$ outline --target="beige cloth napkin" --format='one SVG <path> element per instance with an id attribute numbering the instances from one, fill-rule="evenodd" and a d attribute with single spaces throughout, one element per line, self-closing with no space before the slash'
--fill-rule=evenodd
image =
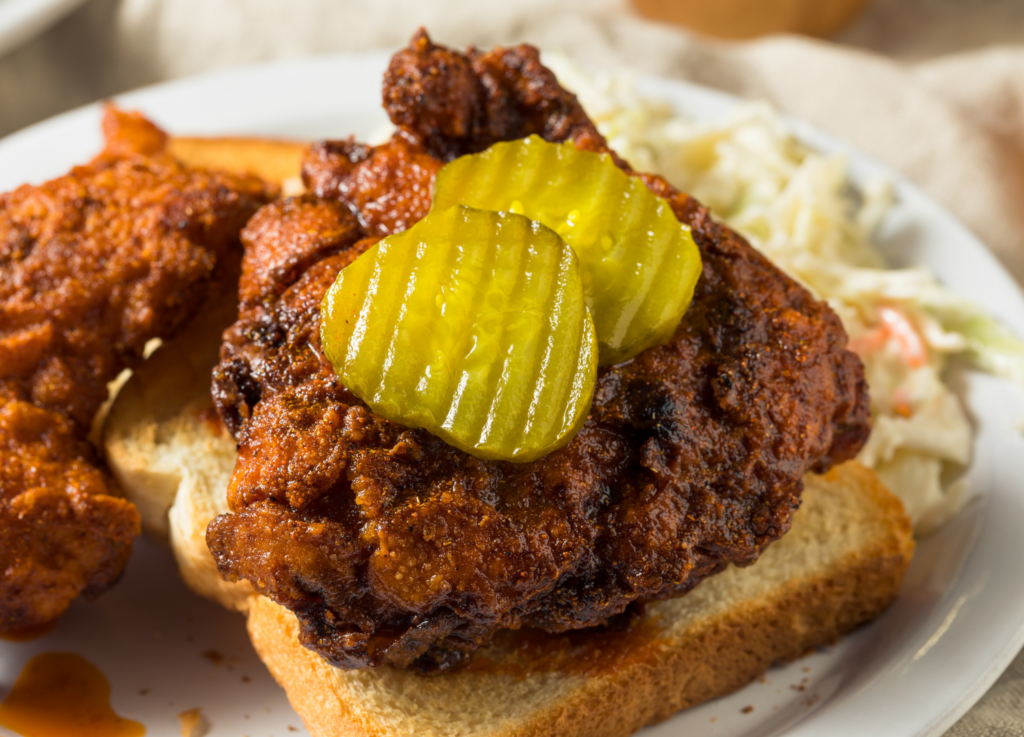
<path id="1" fill-rule="evenodd" d="M 145 84 L 208 70 L 274 58 L 402 46 L 418 25 L 426 25 L 438 42 L 461 46 L 528 41 L 596 66 L 633 68 L 704 84 L 744 96 L 768 100 L 778 108 L 848 140 L 914 180 L 973 229 L 1024 284 L 1024 146 L 1024 3 L 1019 0 L 879 0 L 867 15 L 839 38 L 843 45 L 785 36 L 736 46 L 698 40 L 674 28 L 646 22 L 635 16 L 623 0 L 518 0 L 514 3 L 471 0 L 166 0 L 94 0 L 40 38 L 0 59 L 0 136 L 62 110 Z M 954 737 L 1024 734 L 1024 656 L 1020 656 L 990 691 L 948 734 Z"/>

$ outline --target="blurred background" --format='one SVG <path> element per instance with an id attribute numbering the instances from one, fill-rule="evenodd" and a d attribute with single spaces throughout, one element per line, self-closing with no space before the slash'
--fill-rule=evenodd
<path id="1" fill-rule="evenodd" d="M 1024 35 L 1024 0 L 526 0 L 490 2 L 479 0 L 109 0 L 0 0 L 0 137 L 77 106 L 165 80 L 259 62 L 319 54 L 402 47 L 419 25 L 427 27 L 435 41 L 452 46 L 532 43 L 596 68 L 631 69 L 683 79 L 763 101 L 843 138 L 909 177 L 952 211 L 986 242 L 1020 282 L 1024 282 Z M 1024 658 L 1019 657 L 993 689 L 949 734 L 953 736 L 1024 735 Z"/>
<path id="2" fill-rule="evenodd" d="M 773 104 L 777 108 L 842 137 L 910 177 L 967 223 L 999 256 L 1019 280 L 1024 281 L 1024 212 L 1018 205 L 1024 198 L 1024 0 L 565 0 L 374 0 L 0 0 L 0 137 L 65 110 L 144 85 L 218 69 L 305 55 L 398 48 L 423 24 L 438 43 L 460 46 L 529 42 L 598 68 L 628 68 L 684 79 Z"/>
<path id="3" fill-rule="evenodd" d="M 425 24 L 440 43 L 489 45 L 527 41 L 564 51 L 588 63 L 616 64 L 625 61 L 640 69 L 702 77 L 700 50 L 716 47 L 709 38 L 751 38 L 789 31 L 818 37 L 837 50 L 867 52 L 911 68 L 931 60 L 1024 43 L 1024 2 L 1018 0 L 672 0 L 519 0 L 515 3 L 480 0 L 292 0 L 0 0 L 0 136 L 86 102 L 166 79 L 265 60 L 305 55 L 395 47 L 404 44 L 417 26 Z M 637 53 L 636 38 L 657 39 L 648 53 Z"/>

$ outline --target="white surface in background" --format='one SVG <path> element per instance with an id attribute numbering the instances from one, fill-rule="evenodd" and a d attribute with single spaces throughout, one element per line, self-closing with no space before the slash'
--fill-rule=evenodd
<path id="1" fill-rule="evenodd" d="M 0 0 L 0 56 L 26 42 L 49 27 L 85 1 L 83 0 Z"/>
<path id="2" fill-rule="evenodd" d="M 644 733 L 648 737 L 810 735 L 884 734 L 900 737 L 938 735 L 984 693 L 1024 642 L 1024 487 L 1024 438 L 1014 428 L 1024 414 L 1024 396 L 1004 382 L 971 373 L 965 380 L 965 396 L 978 431 L 970 480 L 983 496 L 946 527 L 920 545 L 900 599 L 877 623 L 812 656 L 769 672 L 765 680 L 738 693 L 688 711 Z M 212 723 L 211 737 L 289 735 L 300 723 L 248 644 L 242 619 L 190 594 L 179 581 L 169 552 L 141 540 L 123 582 L 94 603 L 76 602 L 54 632 L 31 643 L 0 643 L 0 696 L 5 695 L 28 657 L 41 651 L 74 650 L 98 665 L 112 683 L 114 707 L 123 715 L 144 722 L 151 737 L 178 737 L 177 713 L 199 706 Z M 249 134 L 301 138 L 365 136 L 385 120 L 379 104 L 381 74 L 388 56 L 371 54 L 283 62 L 174 82 L 120 97 L 122 105 L 140 109 L 178 135 Z M 1024 299 L 1006 272 L 967 230 L 907 181 L 837 141 L 795 122 L 796 133 L 816 147 L 847 154 L 856 182 L 886 176 L 896 182 L 898 201 L 880 233 L 880 245 L 895 264 L 927 264 L 948 284 L 1005 320 L 1019 334 L 1024 334 Z M 99 148 L 99 108 L 91 106 L 51 120 L 0 141 L 0 191 L 51 177 L 92 156 Z M 672 101 L 682 113 L 698 119 L 718 117 L 736 103 L 735 98 L 681 83 L 648 78 L 642 85 L 647 92 Z M 215 650 L 226 657 L 220 665 L 202 654 Z"/>

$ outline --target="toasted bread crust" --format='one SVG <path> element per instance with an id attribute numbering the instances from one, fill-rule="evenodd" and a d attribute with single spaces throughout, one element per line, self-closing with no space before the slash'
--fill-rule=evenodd
<path id="1" fill-rule="evenodd" d="M 211 138 L 207 137 L 174 137 L 169 140 L 167 149 L 174 157 L 191 166 L 225 171 L 237 174 L 251 174 L 283 186 L 288 180 L 299 177 L 301 160 L 309 144 L 278 140 L 232 137 Z"/>
<path id="2" fill-rule="evenodd" d="M 910 524 L 900 504 L 866 468 L 849 462 L 822 478 L 808 477 L 804 507 L 794 521 L 793 530 L 749 569 L 732 569 L 699 585 L 688 597 L 652 604 L 647 615 L 659 629 L 648 641 L 635 643 L 612 668 L 595 674 L 537 670 L 525 673 L 477 672 L 451 674 L 430 679 L 390 669 L 350 672 L 336 670 L 298 643 L 295 616 L 262 596 L 251 601 L 248 628 L 255 647 L 314 736 L 369 735 L 384 737 L 414 733 L 421 736 L 486 735 L 494 737 L 589 736 L 620 737 L 671 717 L 677 711 L 735 691 L 763 674 L 773 662 L 792 660 L 878 616 L 896 598 L 914 546 Z"/>

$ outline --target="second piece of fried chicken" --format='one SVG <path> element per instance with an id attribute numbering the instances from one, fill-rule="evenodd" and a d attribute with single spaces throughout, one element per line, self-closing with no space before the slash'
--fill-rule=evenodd
<path id="1" fill-rule="evenodd" d="M 56 618 L 76 595 L 100 593 L 118 578 L 139 528 L 138 512 L 125 500 L 85 439 L 92 419 L 107 396 L 107 383 L 140 360 L 149 339 L 168 336 L 198 309 L 211 283 L 240 259 L 238 233 L 247 220 L 272 194 L 259 180 L 191 170 L 163 152 L 167 135 L 140 116 L 108 108 L 104 117 L 105 151 L 89 164 L 39 186 L 26 185 L 0 197 L 0 444 L 4 461 L 0 470 L 0 630 L 33 626 Z"/>
<path id="2" fill-rule="evenodd" d="M 451 448 L 435 436 L 378 418 L 341 385 L 319 346 L 319 302 L 339 272 L 376 238 L 409 226 L 429 210 L 432 178 L 445 159 L 534 132 L 556 142 L 570 137 L 580 149 L 603 151 L 608 147 L 571 94 L 561 88 L 530 46 L 462 54 L 434 45 L 422 33 L 393 58 L 385 83 L 384 102 L 399 130 L 391 141 L 375 149 L 348 141 L 314 146 L 303 174 L 315 196 L 273 204 L 247 226 L 243 283 L 260 286 L 241 295 L 245 310 L 227 336 L 214 384 L 217 407 L 238 441 L 239 457 L 228 492 L 232 512 L 213 521 L 206 537 L 224 577 L 250 580 L 259 591 L 297 613 L 303 643 L 343 669 L 387 664 L 437 670 L 454 665 L 502 628 L 538 627 L 555 632 L 601 624 L 636 601 L 678 596 L 731 563 L 747 565 L 788 529 L 807 470 L 822 470 L 852 456 L 867 437 L 867 396 L 860 361 L 845 349 L 846 336 L 836 316 L 731 231 L 713 222 L 705 208 L 656 177 L 644 178 L 692 230 L 704 263 L 692 305 L 670 341 L 599 373 L 590 417 L 568 446 L 529 464 L 483 461 Z"/>

